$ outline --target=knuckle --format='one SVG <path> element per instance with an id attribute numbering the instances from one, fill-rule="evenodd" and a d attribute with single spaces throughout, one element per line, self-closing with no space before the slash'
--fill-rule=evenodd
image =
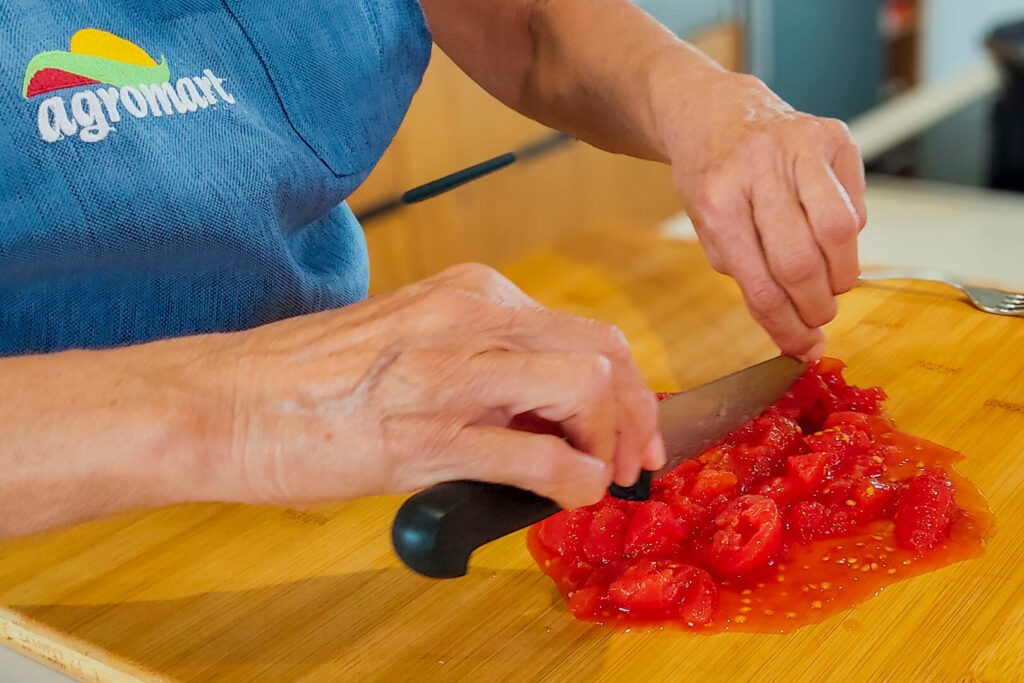
<path id="1" fill-rule="evenodd" d="M 822 119 L 822 127 L 828 138 L 838 144 L 852 144 L 850 136 L 850 130 L 846 123 L 841 120 L 833 118 Z"/>
<path id="2" fill-rule="evenodd" d="M 465 262 L 453 265 L 445 269 L 442 273 L 457 278 L 466 277 L 473 278 L 483 274 L 490 270 L 488 266 L 475 262 Z"/>
<path id="3" fill-rule="evenodd" d="M 432 288 L 426 295 L 425 299 L 428 306 L 433 310 L 442 315 L 457 314 L 473 307 L 476 301 L 468 292 L 454 287 L 446 286 Z"/>
<path id="4" fill-rule="evenodd" d="M 723 251 L 718 245 L 718 238 L 722 235 L 717 235 L 705 225 L 699 221 L 694 221 L 695 232 L 697 233 L 698 241 L 704 252 L 707 260 L 711 268 L 717 272 L 723 274 L 728 274 L 728 264 L 723 255 Z"/>
<path id="5" fill-rule="evenodd" d="M 860 231 L 860 218 L 850 211 L 837 211 L 824 218 L 818 230 L 819 236 L 823 241 L 833 244 L 844 244 L 856 238 Z"/>
<path id="6" fill-rule="evenodd" d="M 693 203 L 695 208 L 700 215 L 730 217 L 738 214 L 739 198 L 736 181 L 726 173 L 712 173 L 707 176 L 700 185 Z"/>
<path id="7" fill-rule="evenodd" d="M 826 303 L 822 306 L 818 307 L 808 315 L 805 321 L 809 327 L 814 328 L 820 327 L 826 324 L 835 318 L 838 310 L 838 305 L 834 297 L 829 297 Z"/>
<path id="8" fill-rule="evenodd" d="M 613 375 L 613 367 L 609 358 L 602 354 L 587 354 L 584 360 L 584 372 L 587 382 L 589 393 L 596 393 L 602 391 L 611 384 Z"/>
<path id="9" fill-rule="evenodd" d="M 834 286 L 834 294 L 843 294 L 852 290 L 857 285 L 858 281 L 859 273 L 855 272 L 851 272 L 850 274 L 837 280 Z"/>
<path id="10" fill-rule="evenodd" d="M 788 299 L 784 291 L 779 287 L 773 283 L 767 282 L 761 282 L 753 284 L 749 287 L 747 295 L 751 308 L 755 311 L 765 315 L 775 313 L 784 307 L 787 303 Z"/>
<path id="11" fill-rule="evenodd" d="M 627 338 L 620 328 L 614 325 L 606 325 L 606 336 L 609 346 L 612 350 L 621 354 L 629 354 L 630 350 Z"/>
<path id="12" fill-rule="evenodd" d="M 727 265 L 723 259 L 716 254 L 713 256 L 709 254 L 708 257 L 708 261 L 711 268 L 716 272 L 723 275 L 728 275 L 729 271 Z"/>
<path id="13" fill-rule="evenodd" d="M 800 284 L 812 280 L 821 273 L 821 258 L 819 254 L 807 249 L 801 249 L 788 252 L 779 258 L 775 270 L 780 281 L 789 284 Z"/>
<path id="14" fill-rule="evenodd" d="M 708 262 L 712 270 L 722 275 L 729 275 L 730 271 L 727 262 L 719 256 L 717 254 L 713 256 L 709 254 L 708 257 Z"/>
<path id="15" fill-rule="evenodd" d="M 479 289 L 486 291 L 490 291 L 504 285 L 507 281 L 499 272 L 492 268 L 483 264 L 475 262 L 467 262 L 450 267 L 447 271 L 455 278 Z"/>
<path id="16" fill-rule="evenodd" d="M 745 73 L 738 73 L 733 76 L 737 82 L 750 89 L 767 89 L 767 87 L 763 81 L 758 77 L 754 75 Z"/>

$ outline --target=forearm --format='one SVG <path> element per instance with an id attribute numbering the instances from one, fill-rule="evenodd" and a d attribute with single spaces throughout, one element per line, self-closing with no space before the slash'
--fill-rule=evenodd
<path id="1" fill-rule="evenodd" d="M 550 126 L 564 130 L 601 148 L 646 158 L 668 161 L 669 155 L 655 116 L 657 89 L 672 86 L 675 96 L 687 99 L 697 108 L 724 72 L 696 49 L 681 41 L 628 0 L 507 0 L 503 2 L 471 3 L 464 0 L 428 0 L 424 3 L 436 41 L 471 77 L 512 108 Z"/>
<path id="2" fill-rule="evenodd" d="M 175 388 L 175 376 L 181 377 L 185 358 L 199 357 L 183 350 L 190 342 L 175 341 L 108 351 L 81 351 L 0 359 L 0 538 L 71 524 L 127 510 L 162 506 L 201 498 L 203 490 L 206 429 L 195 396 L 185 396 Z M 177 345 L 173 355 L 162 346 Z"/>

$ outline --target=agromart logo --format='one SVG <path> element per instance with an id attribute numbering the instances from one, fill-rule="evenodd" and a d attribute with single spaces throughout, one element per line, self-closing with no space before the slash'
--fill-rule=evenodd
<path id="1" fill-rule="evenodd" d="M 22 93 L 25 100 L 64 89 L 95 85 L 100 87 L 78 90 L 66 100 L 62 95 L 51 95 L 40 102 L 37 116 L 38 132 L 43 141 L 52 143 L 66 137 L 76 136 L 84 142 L 100 142 L 116 129 L 114 125 L 129 117 L 137 119 L 192 113 L 220 103 L 234 104 L 236 100 L 223 86 L 224 81 L 207 68 L 198 76 L 180 78 L 172 85 L 166 59 L 161 57 L 159 64 L 137 45 L 106 31 L 88 28 L 77 31 L 71 38 L 69 51 L 51 51 L 39 53 L 29 61 L 25 74 Z"/>

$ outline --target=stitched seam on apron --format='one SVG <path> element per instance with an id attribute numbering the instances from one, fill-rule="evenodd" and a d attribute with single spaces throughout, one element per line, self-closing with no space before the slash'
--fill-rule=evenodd
<path id="1" fill-rule="evenodd" d="M 352 175 L 352 174 L 338 174 L 298 129 L 294 123 L 269 68 L 255 43 L 243 24 L 225 0 L 220 0 L 221 4 L 237 26 L 249 44 L 252 51 L 258 60 L 267 77 L 275 97 L 290 127 L 296 135 L 326 168 L 334 176 Z"/>

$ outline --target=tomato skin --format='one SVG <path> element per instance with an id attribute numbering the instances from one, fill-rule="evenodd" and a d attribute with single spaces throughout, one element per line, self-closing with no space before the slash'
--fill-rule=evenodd
<path id="1" fill-rule="evenodd" d="M 737 475 L 733 472 L 714 469 L 703 469 L 697 475 L 690 489 L 690 497 L 699 504 L 705 505 L 715 497 L 730 492 L 736 485 L 738 481 Z"/>
<path id="2" fill-rule="evenodd" d="M 623 574 L 609 585 L 608 592 L 609 601 L 620 609 L 639 616 L 679 616 L 689 623 L 702 624 L 710 621 L 717 606 L 717 588 L 710 576 L 700 568 L 683 564 L 670 565 L 653 561 L 633 563 Z"/>
<path id="3" fill-rule="evenodd" d="M 795 503 L 790 511 L 788 525 L 801 543 L 807 543 L 817 538 L 828 535 L 830 531 L 830 523 L 827 510 L 823 504 L 817 501 L 807 500 Z"/>
<path id="4" fill-rule="evenodd" d="M 853 491 L 851 499 L 855 502 L 853 509 L 857 515 L 857 523 L 862 524 L 872 522 L 885 517 L 885 509 L 895 493 L 895 487 L 883 481 L 873 478 L 862 478 Z"/>
<path id="5" fill-rule="evenodd" d="M 807 491 L 813 491 L 820 487 L 831 469 L 828 465 L 826 453 L 813 452 L 805 454 L 795 455 L 787 457 L 787 473 Z"/>
<path id="6" fill-rule="evenodd" d="M 895 535 L 898 543 L 903 547 L 920 552 L 930 549 L 947 537 L 956 509 L 952 483 L 941 470 L 936 468 L 925 472 L 912 479 L 906 491 L 902 494 L 894 516 Z"/>
<path id="7" fill-rule="evenodd" d="M 705 571 L 696 567 L 690 567 L 688 580 L 690 585 L 679 609 L 679 616 L 686 623 L 690 625 L 700 625 L 710 622 L 713 618 L 718 606 L 718 588 L 709 574 Z"/>
<path id="8" fill-rule="evenodd" d="M 806 486 L 791 476 L 781 476 L 768 479 L 755 489 L 753 493 L 769 498 L 774 501 L 779 508 L 785 507 L 801 497 L 801 494 L 805 492 Z"/>
<path id="9" fill-rule="evenodd" d="M 870 415 L 863 413 L 851 411 L 838 411 L 830 414 L 824 423 L 823 429 L 829 429 L 844 424 L 855 427 L 867 432 L 874 432 L 874 424 Z"/>
<path id="10" fill-rule="evenodd" d="M 567 604 L 568 611 L 574 616 L 579 619 L 586 620 L 591 618 L 597 613 L 603 596 L 605 592 L 604 586 L 600 585 L 591 585 L 576 590 L 570 593 L 568 597 Z"/>
<path id="11" fill-rule="evenodd" d="M 592 563 L 608 563 L 622 557 L 626 530 L 629 523 L 629 517 L 621 510 L 616 507 L 601 507 L 593 515 L 589 523 L 587 536 L 582 546 L 582 555 Z"/>
<path id="12" fill-rule="evenodd" d="M 685 494 L 677 491 L 666 495 L 664 501 L 668 503 L 688 532 L 690 532 L 705 522 L 708 517 L 708 511 L 706 507 L 701 505 Z"/>
<path id="13" fill-rule="evenodd" d="M 688 531 L 685 524 L 667 503 L 653 500 L 641 505 L 633 515 L 626 532 L 624 547 L 625 554 L 632 558 L 653 557 L 666 557 L 679 552 L 681 542 L 686 536 Z"/>
<path id="14" fill-rule="evenodd" d="M 729 575 L 742 574 L 768 563 L 780 546 L 782 537 L 782 524 L 776 503 L 768 497 L 756 495 L 745 495 L 732 500 L 716 517 L 713 524 L 717 527 L 707 551 L 710 564 L 719 573 Z"/>
<path id="15" fill-rule="evenodd" d="M 587 507 L 574 510 L 563 510 L 541 522 L 539 528 L 539 538 L 542 543 L 551 550 L 562 557 L 575 558 L 579 556 L 588 532 L 589 525 L 593 514 Z"/>

